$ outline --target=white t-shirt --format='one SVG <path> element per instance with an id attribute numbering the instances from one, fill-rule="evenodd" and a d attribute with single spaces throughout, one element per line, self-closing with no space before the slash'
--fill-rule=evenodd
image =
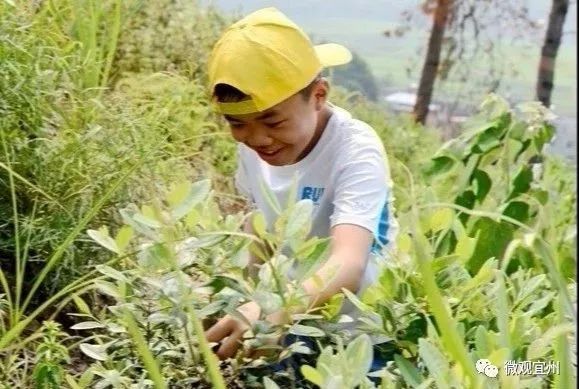
<path id="1" fill-rule="evenodd" d="M 373 129 L 367 124 L 352 117 L 349 112 L 330 104 L 332 114 L 318 142 L 306 157 L 294 164 L 283 166 L 273 166 L 262 160 L 257 153 L 243 144 L 238 144 L 238 167 L 236 175 L 236 186 L 240 193 L 248 197 L 255 207 L 262 211 L 269 226 L 273 225 L 277 216 L 260 189 L 260 179 L 268 186 L 280 204 L 286 204 L 295 175 L 298 183 L 297 199 L 311 199 L 314 205 L 310 236 L 329 237 L 331 228 L 339 224 L 352 224 L 361 226 L 374 234 L 374 242 L 357 295 L 360 296 L 366 288 L 377 280 L 380 270 L 380 262 L 384 261 L 386 253 L 392 248 L 398 228 L 398 224 L 393 216 L 392 198 L 392 183 L 386 154 L 381 140 Z M 343 307 L 341 312 L 356 319 L 355 307 L 348 302 Z"/>

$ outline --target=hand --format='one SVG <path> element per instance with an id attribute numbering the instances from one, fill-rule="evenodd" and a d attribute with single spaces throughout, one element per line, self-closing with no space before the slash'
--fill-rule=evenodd
<path id="1" fill-rule="evenodd" d="M 249 302 L 238 308 L 238 311 L 246 318 L 250 325 L 230 315 L 227 315 L 221 319 L 214 325 L 204 333 L 209 342 L 217 342 L 221 344 L 216 354 L 221 360 L 233 357 L 241 345 L 243 334 L 259 319 L 260 311 L 260 307 L 254 302 Z"/>

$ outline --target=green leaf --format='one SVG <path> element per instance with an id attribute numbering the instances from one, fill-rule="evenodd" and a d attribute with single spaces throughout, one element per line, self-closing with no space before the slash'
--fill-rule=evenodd
<path id="1" fill-rule="evenodd" d="M 454 166 L 456 164 L 456 160 L 448 156 L 441 156 L 432 159 L 429 165 L 424 172 L 425 175 L 430 177 L 443 174 L 449 172 Z"/>
<path id="2" fill-rule="evenodd" d="M 521 167 L 516 175 L 513 180 L 512 185 L 511 193 L 509 195 L 508 200 L 512 199 L 520 194 L 525 193 L 530 189 L 533 178 L 532 169 L 526 165 Z"/>
<path id="3" fill-rule="evenodd" d="M 133 216 L 135 212 L 131 210 L 127 209 L 123 209 L 119 211 L 124 222 L 130 226 L 136 231 L 144 235 L 153 240 L 155 240 L 157 237 L 154 231 L 150 228 L 134 220 Z"/>
<path id="4" fill-rule="evenodd" d="M 323 316 L 326 320 L 330 320 L 336 316 L 340 311 L 342 307 L 344 299 L 344 295 L 341 293 L 337 293 L 331 297 L 329 301 L 324 305 L 321 312 Z"/>
<path id="5" fill-rule="evenodd" d="M 514 121 L 511 125 L 511 127 L 509 131 L 509 137 L 516 140 L 523 141 L 525 135 L 527 131 L 527 124 L 521 121 Z"/>
<path id="6" fill-rule="evenodd" d="M 70 329 L 77 330 L 82 330 L 99 328 L 103 328 L 107 327 L 103 324 L 95 321 L 88 321 L 84 322 L 78 323 L 70 327 Z"/>
<path id="7" fill-rule="evenodd" d="M 473 173 L 472 178 L 472 182 L 474 186 L 474 190 L 476 195 L 476 199 L 481 203 L 482 203 L 489 192 L 491 188 L 492 184 L 490 177 L 484 170 L 476 169 Z"/>
<path id="8" fill-rule="evenodd" d="M 85 302 L 85 301 L 75 294 L 73 294 L 72 297 L 73 300 L 80 312 L 86 315 L 90 315 L 92 314 L 91 310 Z"/>
<path id="9" fill-rule="evenodd" d="M 471 238 L 465 234 L 459 238 L 456 245 L 455 250 L 455 254 L 457 254 L 462 262 L 466 262 L 470 258 L 471 258 L 474 252 L 477 242 L 477 238 Z"/>
<path id="10" fill-rule="evenodd" d="M 522 142 L 512 139 L 508 139 L 503 140 L 504 144 L 504 147 L 508 153 L 509 154 L 505 157 L 508 158 L 508 163 L 517 163 L 522 150 L 524 146 Z"/>
<path id="11" fill-rule="evenodd" d="M 300 368 L 301 374 L 309 381 L 316 385 L 321 387 L 323 383 L 323 378 L 321 374 L 314 368 L 312 366 L 306 365 L 302 365 Z"/>
<path id="12" fill-rule="evenodd" d="M 277 199 L 271 190 L 265 183 L 262 179 L 259 182 L 260 186 L 260 190 L 261 192 L 265 197 L 268 204 L 274 211 L 278 216 L 282 213 L 280 204 L 279 203 Z"/>
<path id="13" fill-rule="evenodd" d="M 264 314 L 268 315 L 277 311 L 282 307 L 283 302 L 280 296 L 274 293 L 269 292 L 265 291 L 256 291 L 252 297 L 254 301 L 258 304 L 264 313 Z"/>
<path id="14" fill-rule="evenodd" d="M 342 288 L 341 290 L 351 303 L 355 305 L 360 311 L 365 312 L 371 312 L 373 311 L 371 307 L 365 304 L 354 294 L 349 290 L 345 288 Z"/>
<path id="15" fill-rule="evenodd" d="M 477 272 L 475 276 L 472 278 L 463 286 L 465 291 L 468 291 L 476 288 L 483 284 L 486 284 L 493 279 L 495 274 L 494 270 L 496 262 L 493 258 L 489 258 L 480 268 Z"/>
<path id="16" fill-rule="evenodd" d="M 542 358 L 550 349 L 552 349 L 555 343 L 555 339 L 562 335 L 566 335 L 573 332 L 575 328 L 572 323 L 565 323 L 563 324 L 559 324 L 555 326 L 550 328 L 538 339 L 532 342 L 527 350 L 527 359 L 533 360 Z"/>
<path id="17" fill-rule="evenodd" d="M 174 208 L 183 202 L 184 202 L 191 189 L 191 183 L 188 181 L 183 181 L 173 185 L 167 196 L 167 201 L 170 206 Z"/>
<path id="18" fill-rule="evenodd" d="M 106 361 L 107 357 L 106 350 L 107 346 L 101 345 L 96 345 L 85 343 L 81 343 L 79 346 L 81 351 L 86 355 L 94 359 L 101 361 Z"/>
<path id="19" fill-rule="evenodd" d="M 494 127 L 498 124 L 498 119 L 490 121 L 486 118 L 480 115 L 469 117 L 469 119 L 465 124 L 465 128 L 462 134 L 461 133 L 461 138 L 467 141 L 472 139 L 490 128 Z"/>
<path id="20" fill-rule="evenodd" d="M 89 368 L 82 374 L 78 382 L 79 385 L 83 388 L 87 388 L 94 378 L 94 374 L 92 370 L 92 369 Z"/>
<path id="21" fill-rule="evenodd" d="M 475 343 L 477 354 L 480 359 L 486 359 L 490 353 L 490 349 L 487 338 L 487 329 L 483 325 L 479 325 L 476 329 L 475 336 Z"/>
<path id="22" fill-rule="evenodd" d="M 422 338 L 419 341 L 419 353 L 430 373 L 434 378 L 437 384 L 437 387 L 441 388 L 450 387 L 448 380 L 448 376 L 450 369 L 447 359 L 443 355 L 436 346 L 426 339 Z"/>
<path id="23" fill-rule="evenodd" d="M 144 207 L 143 208 L 147 214 L 137 212 L 133 214 L 132 218 L 135 222 L 139 223 L 144 226 L 156 229 L 161 227 L 162 226 L 160 222 L 152 215 L 150 214 L 153 212 L 147 212 L 146 209 L 150 210 L 150 208 Z"/>
<path id="24" fill-rule="evenodd" d="M 370 369 L 372 364 L 373 352 L 371 341 L 368 335 L 362 334 L 349 344 L 346 349 L 346 356 L 348 363 L 349 372 L 351 376 L 356 378 L 351 383 L 355 385 L 359 384 L 364 378 Z"/>
<path id="25" fill-rule="evenodd" d="M 454 211 L 449 208 L 440 208 L 435 211 L 430 218 L 430 228 L 433 232 L 437 232 L 437 231 L 449 229 L 452 225 L 454 218 Z"/>
<path id="26" fill-rule="evenodd" d="M 322 337 L 326 335 L 325 334 L 321 329 L 315 327 L 302 325 L 298 324 L 293 324 L 289 329 L 289 333 L 300 336 L 318 337 Z"/>
<path id="27" fill-rule="evenodd" d="M 244 295 L 246 294 L 246 290 L 244 289 L 239 280 L 232 277 L 222 276 L 214 276 L 213 279 L 205 286 L 209 286 L 213 288 L 213 293 L 215 294 L 219 292 L 223 289 L 227 287 L 231 289 Z"/>
<path id="28" fill-rule="evenodd" d="M 394 354 L 394 358 L 396 365 L 405 381 L 406 384 L 414 388 L 416 388 L 422 383 L 423 379 L 418 370 L 412 363 L 398 354 Z"/>
<path id="29" fill-rule="evenodd" d="M 120 253 L 123 253 L 124 251 L 127 247 L 134 234 L 134 233 L 133 229 L 129 226 L 124 225 L 126 226 L 121 227 L 117 233 L 115 240 L 117 247 Z"/>
<path id="30" fill-rule="evenodd" d="M 174 218 L 178 220 L 187 214 L 198 204 L 205 200 L 209 194 L 211 187 L 211 182 L 208 178 L 194 183 L 191 186 L 189 192 L 181 202 L 172 208 L 172 212 L 171 213 Z"/>
<path id="31" fill-rule="evenodd" d="M 97 265 L 96 268 L 97 271 L 106 276 L 115 280 L 123 282 L 128 282 L 128 280 L 123 273 L 109 266 L 105 265 Z"/>
<path id="32" fill-rule="evenodd" d="M 452 265 L 452 264 L 457 262 L 457 255 L 446 255 L 444 256 L 438 257 L 433 259 L 432 262 L 432 270 L 436 273 L 445 269 Z"/>
<path id="33" fill-rule="evenodd" d="M 113 284 L 109 282 L 101 280 L 97 280 L 96 279 L 95 284 L 99 292 L 110 296 L 118 300 L 120 299 L 121 295 L 117 287 Z"/>
<path id="34" fill-rule="evenodd" d="M 34 372 L 34 379 L 37 388 L 48 389 L 56 389 L 60 387 L 62 374 L 62 367 L 54 363 L 50 362 L 41 362 L 36 365 Z"/>
<path id="35" fill-rule="evenodd" d="M 214 301 L 206 305 L 204 305 L 202 309 L 196 311 L 196 314 L 199 319 L 202 319 L 206 317 L 214 314 L 218 312 L 226 306 L 228 304 L 224 301 Z"/>
<path id="36" fill-rule="evenodd" d="M 506 129 L 503 122 L 503 117 L 502 119 L 497 120 L 495 125 L 491 127 L 479 134 L 475 144 L 472 151 L 484 154 L 488 152 L 501 144 L 501 138 Z"/>
<path id="37" fill-rule="evenodd" d="M 472 229 L 469 233 L 470 236 L 478 236 L 474 253 L 471 258 L 467 261 L 466 267 L 470 274 L 476 274 L 482 265 L 490 258 L 502 258 L 505 251 L 509 243 L 513 238 L 514 229 L 510 224 L 503 222 L 499 223 L 487 217 L 480 217 L 473 225 Z"/>
<path id="38" fill-rule="evenodd" d="M 532 189 L 529 194 L 537 199 L 541 204 L 542 205 L 546 205 L 549 199 L 549 192 L 545 190 L 537 189 Z"/>
<path id="39" fill-rule="evenodd" d="M 545 122 L 544 124 L 536 133 L 533 139 L 534 144 L 536 149 L 539 153 L 543 151 L 544 145 L 551 141 L 556 131 L 554 126 Z"/>
<path id="40" fill-rule="evenodd" d="M 264 388 L 267 389 L 280 389 L 279 387 L 274 381 L 267 377 L 265 377 L 263 378 Z"/>
<path id="41" fill-rule="evenodd" d="M 460 195 L 455 199 L 455 203 L 458 205 L 468 209 L 473 209 L 475 204 L 476 196 L 472 190 L 467 190 Z M 458 217 L 463 224 L 465 224 L 469 217 L 469 215 L 465 213 L 460 213 Z"/>
<path id="42" fill-rule="evenodd" d="M 260 211 L 255 211 L 252 215 L 251 224 L 254 232 L 258 237 L 263 238 L 266 236 L 266 223 L 265 218 L 262 212 Z"/>
<path id="43" fill-rule="evenodd" d="M 115 241 L 109 236 L 108 229 L 105 225 L 98 230 L 93 230 L 91 229 L 87 230 L 87 234 L 96 242 L 105 248 L 113 252 L 118 254 L 120 251 Z"/>
<path id="44" fill-rule="evenodd" d="M 71 375 L 67 374 L 65 375 L 65 379 L 67 383 L 71 388 L 72 389 L 82 389 L 83 387 L 78 384 Z"/>
<path id="45" fill-rule="evenodd" d="M 529 204 L 523 201 L 510 201 L 507 205 L 503 212 L 503 215 L 507 216 L 513 219 L 517 220 L 522 223 L 526 223 L 530 216 L 529 213 L 530 208 Z"/>
<path id="46" fill-rule="evenodd" d="M 286 223 L 285 232 L 286 238 L 291 239 L 299 235 L 305 237 L 306 234 L 310 232 L 311 226 L 311 219 L 313 208 L 313 202 L 307 198 L 299 201 L 294 205 Z"/>
<path id="47" fill-rule="evenodd" d="M 150 271 L 166 270 L 172 266 L 173 262 L 173 253 L 165 244 L 157 243 L 145 248 L 137 255 L 138 259 L 138 263 L 146 269 Z"/>
<path id="48" fill-rule="evenodd" d="M 298 258 L 302 258 L 310 256 L 317 248 L 319 245 L 323 244 L 326 239 L 321 239 L 317 237 L 313 237 L 305 241 L 300 242 L 295 249 L 295 256 Z"/>

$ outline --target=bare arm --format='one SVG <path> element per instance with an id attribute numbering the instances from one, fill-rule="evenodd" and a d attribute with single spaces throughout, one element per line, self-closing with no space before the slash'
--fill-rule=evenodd
<path id="1" fill-rule="evenodd" d="M 317 307 L 322 305 L 328 301 L 332 296 L 340 292 L 344 288 L 356 293 L 359 287 L 365 268 L 367 258 L 373 238 L 372 233 L 364 228 L 353 224 L 340 224 L 331 229 L 331 253 L 329 258 L 323 266 L 317 271 L 315 276 L 305 281 L 303 286 L 310 299 L 309 303 L 310 307 Z M 321 288 L 315 280 L 318 276 L 326 284 Z"/>

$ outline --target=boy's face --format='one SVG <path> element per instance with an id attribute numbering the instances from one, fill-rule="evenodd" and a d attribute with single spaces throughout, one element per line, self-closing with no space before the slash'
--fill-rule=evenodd
<path id="1" fill-rule="evenodd" d="M 243 143 L 255 151 L 267 163 L 274 166 L 280 166 L 292 164 L 303 158 L 302 153 L 308 146 L 316 131 L 321 125 L 325 125 L 322 120 L 322 113 L 325 106 L 328 90 L 328 83 L 322 79 L 313 86 L 311 94 L 308 99 L 300 93 L 296 94 L 271 108 L 262 112 L 242 115 L 224 115 L 225 119 L 229 122 L 234 140 Z"/>

